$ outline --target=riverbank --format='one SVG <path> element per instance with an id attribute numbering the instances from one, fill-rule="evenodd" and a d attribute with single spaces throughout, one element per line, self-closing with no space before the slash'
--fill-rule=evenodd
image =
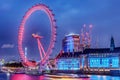
<path id="1" fill-rule="evenodd" d="M 98 71 L 100 72 L 96 71 L 90 71 L 76 70 L 53 70 L 49 71 L 45 71 L 50 73 L 47 74 L 51 74 L 52 72 L 52 74 L 63 73 L 70 74 L 68 73 L 75 74 L 80 74 L 93 75 L 103 75 L 116 76 L 120 76 L 120 70 L 116 70 L 106 71 Z"/>

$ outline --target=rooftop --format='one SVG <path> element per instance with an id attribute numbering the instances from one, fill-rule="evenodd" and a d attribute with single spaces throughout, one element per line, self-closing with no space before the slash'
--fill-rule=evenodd
<path id="1" fill-rule="evenodd" d="M 97 54 L 106 53 L 120 53 L 120 47 L 116 47 L 116 49 L 115 47 L 113 51 L 110 50 L 110 48 L 92 48 L 86 49 L 82 52 L 64 52 L 66 53 L 63 52 L 59 53 L 56 58 L 58 59 L 59 58 L 66 58 L 64 57 L 71 58 L 72 57 L 77 58 L 81 56 L 81 55 L 88 54 L 92 54 L 92 53 L 96 54 L 97 52 Z"/>

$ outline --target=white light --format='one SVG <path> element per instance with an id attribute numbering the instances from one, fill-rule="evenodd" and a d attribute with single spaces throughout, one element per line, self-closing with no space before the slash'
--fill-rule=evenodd
<path id="1" fill-rule="evenodd" d="M 8 76 L 10 76 L 10 73 L 8 72 L 5 74 Z"/>
<path id="2" fill-rule="evenodd" d="M 72 32 L 67 35 L 64 36 L 67 36 L 78 35 L 79 37 L 79 34 L 76 34 Z"/>

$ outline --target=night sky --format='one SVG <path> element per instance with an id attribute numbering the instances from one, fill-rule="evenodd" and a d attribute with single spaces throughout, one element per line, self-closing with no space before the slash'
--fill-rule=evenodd
<path id="1" fill-rule="evenodd" d="M 120 0 L 0 0 L 0 58 L 4 58 L 7 60 L 18 60 L 19 58 L 19 54 L 17 48 L 17 38 L 18 34 L 19 26 L 23 17 L 28 9 L 32 7 L 34 5 L 39 3 L 43 3 L 47 5 L 52 9 L 54 14 L 55 14 L 55 18 L 57 21 L 57 27 L 58 25 L 57 32 L 57 41 L 55 45 L 55 47 L 51 56 L 52 57 L 56 56 L 61 49 L 61 46 L 62 40 L 66 34 L 73 33 L 81 34 L 80 33 L 81 29 L 84 23 L 88 26 L 90 24 L 94 25 L 93 26 L 92 33 L 92 47 L 109 47 L 110 45 L 110 40 L 111 36 L 113 36 L 115 40 L 116 47 L 120 46 L 120 33 L 119 35 L 120 29 L 120 5 Z M 28 47 L 28 55 L 29 59 L 32 59 L 39 60 L 39 55 L 37 49 L 37 44 L 36 40 L 31 37 L 32 32 L 33 33 L 37 33 L 43 36 L 44 36 L 42 43 L 46 49 L 49 42 L 50 34 L 50 24 L 47 16 L 44 12 L 40 11 L 36 11 L 36 12 L 32 14 L 28 21 L 26 23 L 25 28 L 24 41 L 24 45 Z"/>

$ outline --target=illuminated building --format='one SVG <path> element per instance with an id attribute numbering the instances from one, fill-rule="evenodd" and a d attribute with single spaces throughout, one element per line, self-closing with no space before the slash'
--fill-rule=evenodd
<path id="1" fill-rule="evenodd" d="M 65 54 L 69 53 L 69 55 L 71 55 L 75 52 L 79 52 L 80 50 L 80 36 L 77 34 L 69 34 L 67 35 L 66 35 L 62 42 L 62 48 Z M 74 58 L 67 58 L 69 59 L 61 58 L 61 59 L 57 61 L 57 67 L 61 70 L 78 70 L 80 65 L 79 61 L 80 62 L 79 57 L 78 59 L 73 57 Z"/>
<path id="2" fill-rule="evenodd" d="M 80 47 L 80 38 L 78 34 L 69 34 L 67 35 L 66 35 L 62 42 L 62 47 L 64 52 L 78 52 Z"/>
<path id="3" fill-rule="evenodd" d="M 120 47 L 115 47 L 114 40 L 112 36 L 111 41 L 110 48 L 89 48 L 85 49 L 82 53 L 81 51 L 75 52 L 60 52 L 56 58 L 57 61 L 56 64 L 58 70 L 82 70 L 80 69 L 84 70 L 89 71 L 87 72 L 92 71 L 104 71 L 108 70 L 106 71 L 115 70 L 119 70 L 120 66 Z"/>
<path id="4" fill-rule="evenodd" d="M 116 48 L 113 50 L 115 51 L 111 51 L 110 48 L 106 48 L 92 49 L 87 49 L 83 52 L 88 53 L 87 55 L 88 63 L 85 64 L 87 64 L 89 68 L 119 68 L 120 66 L 119 61 L 120 63 L 120 56 L 119 58 L 120 52 L 120 47 Z"/>
<path id="5" fill-rule="evenodd" d="M 93 68 L 119 68 L 120 66 L 120 56 L 119 58 L 120 52 L 120 47 L 116 47 L 115 49 L 114 39 L 115 38 L 111 37 L 110 48 L 106 48 L 92 49 L 88 49 L 83 52 L 88 53 L 88 67 Z"/>

